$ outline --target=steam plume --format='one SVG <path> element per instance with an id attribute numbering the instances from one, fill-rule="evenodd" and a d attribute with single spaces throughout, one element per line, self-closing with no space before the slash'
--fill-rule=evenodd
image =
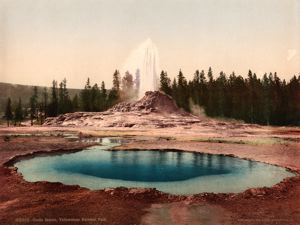
<path id="1" fill-rule="evenodd" d="M 140 86 L 138 96 L 142 97 L 146 91 L 153 91 L 158 89 L 158 74 L 160 70 L 159 63 L 159 59 L 158 50 L 156 46 L 149 37 L 148 39 L 144 41 L 135 49 L 131 52 L 129 56 L 126 60 L 121 71 L 123 74 L 128 70 L 131 74 L 135 74 L 138 69 L 140 72 Z"/>

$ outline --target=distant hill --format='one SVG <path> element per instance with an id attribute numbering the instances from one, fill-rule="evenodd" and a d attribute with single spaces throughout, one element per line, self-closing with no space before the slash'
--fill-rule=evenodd
<path id="1" fill-rule="evenodd" d="M 19 98 L 21 98 L 24 105 L 28 105 L 29 103 L 30 98 L 32 94 L 34 86 L 27 85 L 13 84 L 0 82 L 0 116 L 2 111 L 3 112 L 4 112 L 6 105 L 7 99 L 9 96 L 12 100 L 13 104 L 18 101 Z M 82 90 L 80 89 L 68 89 L 71 98 L 77 94 Z M 39 94 L 40 92 L 41 94 L 44 88 L 43 86 L 37 86 Z M 47 87 L 48 92 L 50 98 L 51 92 L 51 88 Z"/>

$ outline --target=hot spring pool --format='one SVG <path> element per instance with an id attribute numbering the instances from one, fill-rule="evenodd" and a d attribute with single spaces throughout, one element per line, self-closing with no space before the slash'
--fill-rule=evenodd
<path id="1" fill-rule="evenodd" d="M 65 184 L 75 184 L 95 190 L 111 187 L 151 187 L 167 193 L 185 195 L 203 192 L 213 192 L 217 193 L 234 192 L 240 192 L 252 187 L 272 186 L 287 177 L 295 175 L 283 168 L 262 163 L 226 156 L 197 153 L 174 151 L 150 151 L 138 150 L 115 151 L 108 150 L 114 146 L 119 145 L 120 140 L 104 138 L 100 140 L 104 146 L 94 146 L 78 152 L 59 155 L 37 156 L 33 158 L 20 161 L 15 164 L 19 171 L 27 181 L 42 181 L 61 182 Z"/>

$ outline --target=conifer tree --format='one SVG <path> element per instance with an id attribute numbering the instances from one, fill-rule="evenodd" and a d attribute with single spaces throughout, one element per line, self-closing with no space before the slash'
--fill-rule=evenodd
<path id="1" fill-rule="evenodd" d="M 65 77 L 60 83 L 59 85 L 58 96 L 58 114 L 61 114 L 66 113 L 72 111 L 72 103 L 70 99 L 67 87 L 67 81 Z"/>
<path id="2" fill-rule="evenodd" d="M 121 81 L 120 74 L 118 70 L 115 70 L 114 74 L 113 75 L 113 89 L 118 92 L 120 91 L 120 85 Z"/>
<path id="3" fill-rule="evenodd" d="M 236 76 L 234 72 L 227 78 L 223 72 L 214 80 L 212 69 L 210 67 L 207 74 L 208 80 L 205 77 L 204 71 L 196 71 L 192 80 L 187 82 L 181 71 L 173 81 L 171 88 L 172 96 L 178 105 L 187 111 L 189 110 L 189 106 L 184 104 L 191 98 L 195 104 L 205 108 L 205 112 L 208 116 L 217 117 L 226 117 L 238 119 L 250 123 L 254 123 L 276 125 L 300 125 L 300 74 L 297 79 L 296 75 L 288 82 L 280 79 L 276 72 L 264 75 L 261 80 L 249 69 L 248 77 L 244 79 L 241 75 Z M 165 81 L 165 71 L 161 75 L 161 89 Z"/>
<path id="4" fill-rule="evenodd" d="M 177 89 L 177 96 L 176 101 L 178 106 L 186 110 L 186 111 L 190 111 L 189 104 L 189 94 L 188 90 L 187 81 L 183 74 L 181 70 L 180 70 L 178 75 L 177 78 L 178 82 Z"/>
<path id="5" fill-rule="evenodd" d="M 16 126 L 19 122 L 19 126 L 24 117 L 23 116 L 23 111 L 21 98 L 20 97 L 17 105 L 15 109 L 14 118 L 15 124 Z"/>
<path id="6" fill-rule="evenodd" d="M 42 93 L 43 99 L 43 101 L 42 106 L 43 104 L 43 108 L 44 120 L 47 116 L 48 110 L 48 92 L 46 86 L 43 90 L 43 95 Z"/>
<path id="7" fill-rule="evenodd" d="M 100 111 L 101 107 L 102 107 L 101 104 L 101 100 L 100 91 L 97 83 L 95 83 L 92 88 L 90 92 L 90 98 L 91 106 L 90 111 L 94 111 L 95 112 Z"/>
<path id="8" fill-rule="evenodd" d="M 129 72 L 130 71 L 126 71 L 126 72 L 123 78 L 122 79 L 122 100 L 126 100 L 125 101 L 133 98 L 135 94 L 134 88 L 134 84 L 133 77 Z"/>
<path id="9" fill-rule="evenodd" d="M 216 90 L 215 97 L 216 95 L 215 102 L 215 109 L 216 115 L 223 117 L 225 113 L 225 108 L 227 105 L 226 98 L 226 94 L 227 94 L 225 89 L 226 89 L 227 82 L 225 73 L 221 71 L 219 76 L 216 81 L 216 87 L 215 92 Z"/>
<path id="10" fill-rule="evenodd" d="M 64 93 L 63 82 L 61 82 L 59 83 L 58 96 L 58 114 L 61 114 L 65 112 L 65 98 Z"/>
<path id="11" fill-rule="evenodd" d="M 204 70 L 202 70 L 199 75 L 199 79 L 200 83 L 199 84 L 199 91 L 198 89 L 199 96 L 199 100 L 198 104 L 203 107 L 204 106 L 206 105 L 207 101 L 207 84 L 205 75 Z"/>
<path id="12" fill-rule="evenodd" d="M 268 77 L 266 73 L 263 75 L 262 86 L 263 90 L 262 88 L 263 94 L 262 92 L 263 100 L 263 119 L 262 117 L 263 124 L 269 125 L 270 123 L 270 114 L 271 108 L 270 103 L 271 105 L 270 92 L 270 85 Z"/>
<path id="13" fill-rule="evenodd" d="M 36 86 L 33 89 L 33 93 L 30 99 L 30 115 L 31 125 L 33 125 L 33 120 L 37 118 L 38 112 L 38 90 Z"/>
<path id="14" fill-rule="evenodd" d="M 120 75 L 118 70 L 115 70 L 114 74 L 113 75 L 113 86 L 111 90 L 109 91 L 107 99 L 107 107 L 111 107 L 112 106 L 120 101 Z"/>
<path id="15" fill-rule="evenodd" d="M 160 75 L 160 90 L 165 93 L 165 94 L 170 95 L 172 94 L 171 83 L 171 81 L 166 72 L 162 71 Z"/>
<path id="16" fill-rule="evenodd" d="M 177 88 L 177 83 L 176 78 L 174 78 L 172 84 L 172 97 L 177 103 L 177 95 L 178 97 Z"/>
<path id="17" fill-rule="evenodd" d="M 92 110 L 91 92 L 91 90 L 90 79 L 88 78 L 85 86 L 83 90 L 82 90 L 80 94 L 81 102 L 81 106 L 82 110 L 88 112 Z"/>
<path id="18" fill-rule="evenodd" d="M 10 122 L 13 118 L 12 108 L 11 104 L 11 100 L 12 99 L 8 98 L 5 112 L 5 119 L 7 120 L 7 124 L 8 128 L 10 126 Z"/>
<path id="19" fill-rule="evenodd" d="M 206 110 L 207 115 L 211 116 L 215 116 L 215 110 L 214 106 L 215 96 L 215 83 L 213 77 L 213 73 L 211 68 L 210 66 L 207 74 L 208 78 L 208 96 Z"/>
<path id="20" fill-rule="evenodd" d="M 70 98 L 68 89 L 67 88 L 67 82 L 66 78 L 64 78 L 63 83 L 63 87 L 64 101 L 65 105 L 63 114 L 64 113 L 71 112 L 72 110 L 72 106 L 73 108 L 72 103 L 71 98 Z"/>
<path id="21" fill-rule="evenodd" d="M 79 110 L 80 109 L 79 105 L 78 94 L 75 94 L 75 95 L 72 100 L 72 111 L 75 112 Z"/>
<path id="22" fill-rule="evenodd" d="M 102 81 L 101 85 L 100 96 L 100 100 L 101 104 L 100 111 L 103 111 L 107 109 L 107 90 L 106 90 L 104 81 Z"/>
<path id="23" fill-rule="evenodd" d="M 57 89 L 57 81 L 53 80 L 52 84 L 51 93 L 51 101 L 48 108 L 48 115 L 52 117 L 53 117 L 58 115 L 58 98 L 57 94 L 58 96 Z"/>
<path id="24" fill-rule="evenodd" d="M 300 123 L 300 100 L 299 102 L 300 96 L 300 76 L 298 76 L 298 78 L 295 76 L 293 76 L 289 83 L 288 83 L 286 88 L 287 90 L 288 101 L 287 112 L 287 124 L 292 124 L 299 125 Z"/>
<path id="25" fill-rule="evenodd" d="M 194 104 L 196 104 L 200 105 L 200 97 L 201 99 L 200 90 L 200 74 L 199 70 L 196 70 L 196 73 L 195 71 L 193 79 L 190 83 L 189 81 L 189 89 L 191 97 L 191 100 L 192 98 Z"/>

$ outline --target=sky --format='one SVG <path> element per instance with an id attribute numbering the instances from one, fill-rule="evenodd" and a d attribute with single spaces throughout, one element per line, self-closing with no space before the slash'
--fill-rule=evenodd
<path id="1" fill-rule="evenodd" d="M 88 76 L 94 82 L 100 83 L 103 79 L 110 88 L 113 73 L 115 69 L 121 69 L 130 53 L 149 37 L 156 44 L 159 54 L 161 68 L 167 71 L 170 77 L 176 76 L 180 68 L 187 78 L 191 78 L 196 69 L 207 71 L 208 67 L 212 67 L 215 77 L 221 71 L 230 74 L 233 70 L 237 74 L 246 75 L 249 69 L 255 72 L 260 76 L 265 72 L 272 72 L 276 71 L 281 78 L 288 79 L 300 73 L 300 0 L 150 0 L 0 0 L 0 82 L 36 85 L 51 85 L 53 78 L 59 81 L 66 77 L 69 87 L 82 88 Z"/>

